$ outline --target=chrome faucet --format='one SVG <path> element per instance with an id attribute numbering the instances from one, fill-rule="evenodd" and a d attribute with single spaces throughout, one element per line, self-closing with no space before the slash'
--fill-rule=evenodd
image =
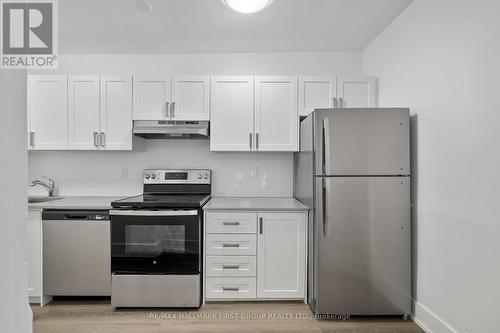
<path id="1" fill-rule="evenodd" d="M 38 179 L 29 183 L 29 186 L 33 186 L 40 185 L 46 188 L 48 192 L 50 198 L 54 196 L 55 185 L 55 181 L 52 179 L 48 177 L 44 176 L 41 177 L 47 179 L 47 182 L 45 182 L 41 180 Z"/>

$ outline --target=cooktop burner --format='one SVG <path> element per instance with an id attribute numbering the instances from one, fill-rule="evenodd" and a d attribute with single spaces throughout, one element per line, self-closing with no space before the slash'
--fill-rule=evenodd
<path id="1" fill-rule="evenodd" d="M 143 194 L 118 200 L 111 203 L 113 208 L 134 209 L 200 209 L 210 199 L 211 187 L 211 171 L 202 169 L 188 169 L 176 170 L 154 169 L 146 169 L 143 174 Z"/>
<path id="2" fill-rule="evenodd" d="M 136 208 L 138 209 L 143 208 L 200 208 L 210 199 L 210 195 L 206 194 L 145 194 L 122 199 L 112 202 L 112 208 Z"/>

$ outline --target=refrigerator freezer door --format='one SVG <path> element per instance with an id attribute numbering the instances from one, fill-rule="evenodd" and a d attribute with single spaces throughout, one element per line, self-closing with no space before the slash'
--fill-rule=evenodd
<path id="1" fill-rule="evenodd" d="M 410 182 L 409 177 L 317 177 L 315 181 L 315 201 L 314 258 L 313 311 L 324 314 L 365 315 L 394 315 L 411 313 L 411 279 Z"/>
<path id="2" fill-rule="evenodd" d="M 403 108 L 387 108 L 373 109 L 356 108 L 352 109 L 319 109 L 314 112 L 314 127 L 315 175 L 410 175 L 409 148 L 409 109 Z"/>

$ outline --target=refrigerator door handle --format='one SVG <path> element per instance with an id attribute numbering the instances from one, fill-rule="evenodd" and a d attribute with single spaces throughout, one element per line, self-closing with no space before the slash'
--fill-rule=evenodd
<path id="1" fill-rule="evenodd" d="M 322 154 L 323 162 L 323 175 L 329 174 L 330 172 L 330 135 L 329 118 L 323 118 L 323 148 Z"/>
<path id="2" fill-rule="evenodd" d="M 327 220 L 326 211 L 327 211 L 326 206 L 326 191 L 325 178 L 322 178 L 322 191 L 321 200 L 322 206 L 322 223 L 323 233 L 326 237 L 326 218 Z"/>
<path id="3" fill-rule="evenodd" d="M 331 209 L 332 200 L 331 189 L 331 182 L 328 178 L 326 181 L 324 179 L 324 192 L 325 190 L 324 199 L 324 205 L 323 226 L 323 232 L 325 237 L 329 237 L 329 225 L 331 221 L 332 216 L 330 215 Z"/>

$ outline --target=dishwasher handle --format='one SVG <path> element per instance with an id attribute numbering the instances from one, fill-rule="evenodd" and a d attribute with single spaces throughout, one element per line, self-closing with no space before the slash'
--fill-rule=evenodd
<path id="1" fill-rule="evenodd" d="M 48 210 L 44 210 L 42 214 L 42 220 L 56 220 L 79 221 L 109 221 L 109 210 L 60 210 L 50 209 Z"/>

